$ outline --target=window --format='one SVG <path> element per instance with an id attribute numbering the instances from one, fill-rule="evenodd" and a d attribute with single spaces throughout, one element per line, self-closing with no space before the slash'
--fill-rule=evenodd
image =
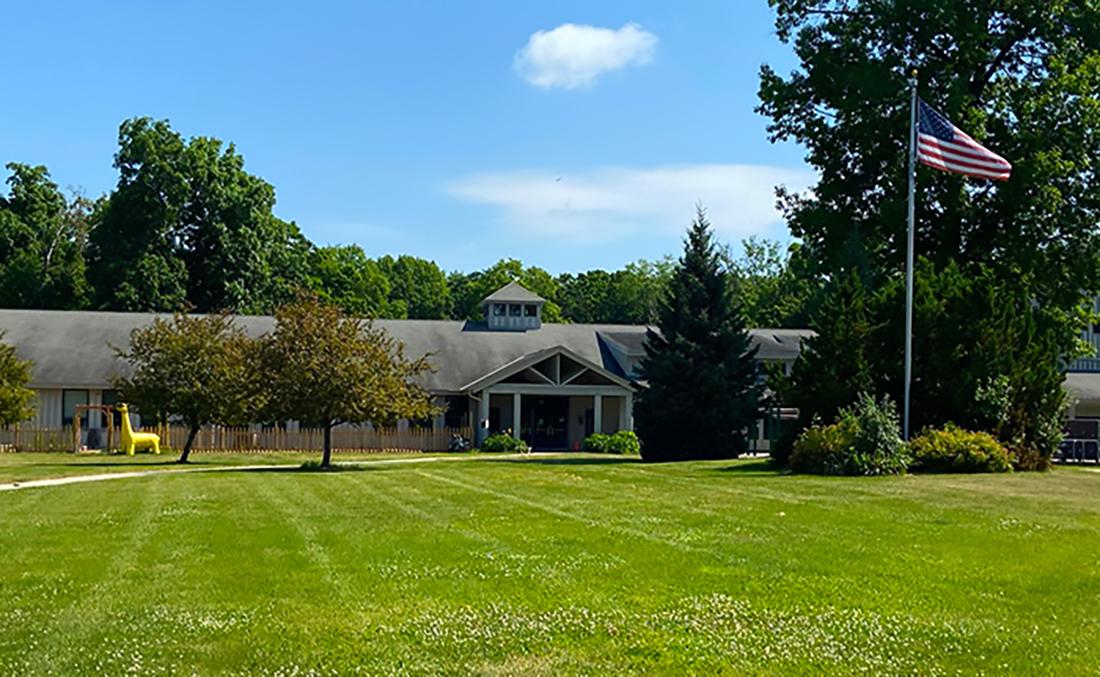
<path id="1" fill-rule="evenodd" d="M 446 396 L 446 410 L 444 416 L 444 426 L 448 428 L 459 428 L 467 426 L 469 423 L 468 415 L 469 411 L 469 398 L 466 396 Z"/>
<path id="2" fill-rule="evenodd" d="M 118 392 L 113 390 L 103 390 L 101 397 L 101 401 L 103 405 L 111 406 L 113 407 L 118 404 L 119 400 Z M 116 430 L 121 428 L 121 414 L 117 410 L 113 412 L 113 426 Z M 103 421 L 102 425 L 106 427 L 106 421 Z M 100 418 L 104 418 L 102 414 Z"/>
<path id="3" fill-rule="evenodd" d="M 511 304 L 509 307 L 509 315 L 513 317 L 519 317 L 521 314 L 521 304 Z"/>
<path id="4" fill-rule="evenodd" d="M 492 311 L 494 316 L 503 316 L 506 314 L 505 310 L 506 306 L 503 304 L 493 304 Z"/>
<path id="5" fill-rule="evenodd" d="M 528 304 L 524 306 L 524 315 L 527 317 L 537 317 L 537 307 L 532 304 Z"/>
<path id="6" fill-rule="evenodd" d="M 77 405 L 84 405 L 88 404 L 89 398 L 89 394 L 87 390 L 64 390 L 62 394 L 62 401 L 63 409 L 62 424 L 67 427 L 72 425 Z M 88 413 L 85 409 L 81 416 L 81 425 L 84 429 L 88 427 Z"/>

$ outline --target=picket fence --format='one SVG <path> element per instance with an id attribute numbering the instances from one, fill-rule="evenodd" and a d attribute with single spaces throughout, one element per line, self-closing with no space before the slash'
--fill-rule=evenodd
<path id="1" fill-rule="evenodd" d="M 288 452 L 317 452 L 323 448 L 323 428 L 305 428 L 297 430 L 267 429 L 244 427 L 209 426 L 200 430 L 193 444 L 193 453 L 233 452 L 239 453 Z M 376 428 L 349 426 L 332 429 L 332 444 L 334 453 L 413 451 L 446 451 L 456 434 L 471 440 L 472 434 L 471 428 Z M 13 427 L 0 430 L 0 451 L 74 451 L 77 447 L 73 428 L 44 428 Z M 146 429 L 160 434 L 162 449 L 181 449 L 186 441 L 189 430 L 181 425 Z M 117 447 L 117 430 L 114 441 Z"/>

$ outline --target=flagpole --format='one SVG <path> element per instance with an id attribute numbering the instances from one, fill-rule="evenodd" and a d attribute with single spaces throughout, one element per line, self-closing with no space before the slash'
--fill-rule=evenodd
<path id="1" fill-rule="evenodd" d="M 903 436 L 906 441 L 910 438 L 910 395 L 912 368 L 913 281 L 915 216 L 915 192 L 917 148 L 916 138 L 917 134 L 918 103 L 917 86 L 917 72 L 914 68 L 909 79 L 911 94 L 911 105 L 908 166 L 908 217 L 906 267 L 906 306 L 904 356 L 904 393 L 903 416 Z"/>

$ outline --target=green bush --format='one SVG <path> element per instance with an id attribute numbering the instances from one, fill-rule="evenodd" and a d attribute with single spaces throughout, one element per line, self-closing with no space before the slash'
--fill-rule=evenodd
<path id="1" fill-rule="evenodd" d="M 890 400 L 877 401 L 869 395 L 862 393 L 853 407 L 842 409 L 839 413 L 835 424 L 824 426 L 813 426 L 804 431 L 795 442 L 788 466 L 797 472 L 831 475 L 873 475 L 904 474 L 909 461 L 906 445 L 901 439 L 896 409 Z"/>
<path id="2" fill-rule="evenodd" d="M 611 441 L 611 436 L 603 433 L 594 433 L 585 438 L 582 446 L 584 451 L 604 453 L 608 453 Z"/>
<path id="3" fill-rule="evenodd" d="M 611 435 L 600 433 L 595 433 L 586 437 L 583 443 L 583 449 L 586 451 L 602 453 L 623 454 L 640 454 L 640 441 L 633 431 L 621 430 Z"/>
<path id="4" fill-rule="evenodd" d="M 640 454 L 641 448 L 639 439 L 633 431 L 621 430 L 611 436 L 610 449 L 611 453 L 627 455 L 635 455 Z"/>
<path id="5" fill-rule="evenodd" d="M 984 432 L 971 432 L 950 424 L 941 429 L 927 429 L 908 443 L 912 460 L 911 469 L 917 472 L 946 473 L 972 473 L 1007 472 L 1012 470 L 1012 455 L 991 435 Z"/>
<path id="6" fill-rule="evenodd" d="M 529 447 L 524 441 L 507 434 L 501 433 L 497 433 L 489 436 L 483 443 L 480 450 L 483 452 L 500 452 L 523 453 L 529 451 Z"/>
<path id="7" fill-rule="evenodd" d="M 789 468 L 798 473 L 840 474 L 827 472 L 827 469 L 837 465 L 837 460 L 852 454 L 851 450 L 854 445 L 856 432 L 849 422 L 845 421 L 823 426 L 815 425 L 805 430 L 795 441 L 788 461 Z"/>

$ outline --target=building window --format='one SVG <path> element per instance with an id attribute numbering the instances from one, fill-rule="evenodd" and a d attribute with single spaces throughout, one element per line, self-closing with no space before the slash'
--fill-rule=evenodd
<path id="1" fill-rule="evenodd" d="M 504 316 L 506 313 L 505 308 L 507 307 L 503 304 L 493 304 L 492 310 L 494 316 Z"/>
<path id="2" fill-rule="evenodd" d="M 528 304 L 524 306 L 524 315 L 527 317 L 537 317 L 537 307 L 532 304 Z"/>
<path id="3" fill-rule="evenodd" d="M 119 403 L 119 399 L 118 392 L 114 390 L 103 390 L 101 397 L 101 401 L 103 405 L 114 407 Z M 113 426 L 116 430 L 121 428 L 121 413 L 114 409 L 113 414 Z M 106 421 L 104 421 L 102 425 L 106 426 Z"/>
<path id="4" fill-rule="evenodd" d="M 468 397 L 464 395 L 462 396 L 448 396 L 445 398 L 446 408 L 444 416 L 444 426 L 447 428 L 463 428 L 470 425 L 469 417 L 470 409 L 469 405 L 470 401 Z"/>
<path id="5" fill-rule="evenodd" d="M 89 394 L 87 390 L 64 390 L 62 394 L 62 404 L 63 412 L 62 423 L 64 427 L 72 426 L 77 405 L 84 405 L 88 404 L 89 398 Z M 86 409 L 81 416 L 81 425 L 84 429 L 88 427 L 88 413 Z"/>
<path id="6" fill-rule="evenodd" d="M 509 307 L 509 315 L 513 317 L 519 317 L 521 314 L 521 308 L 520 304 L 511 304 Z"/>

